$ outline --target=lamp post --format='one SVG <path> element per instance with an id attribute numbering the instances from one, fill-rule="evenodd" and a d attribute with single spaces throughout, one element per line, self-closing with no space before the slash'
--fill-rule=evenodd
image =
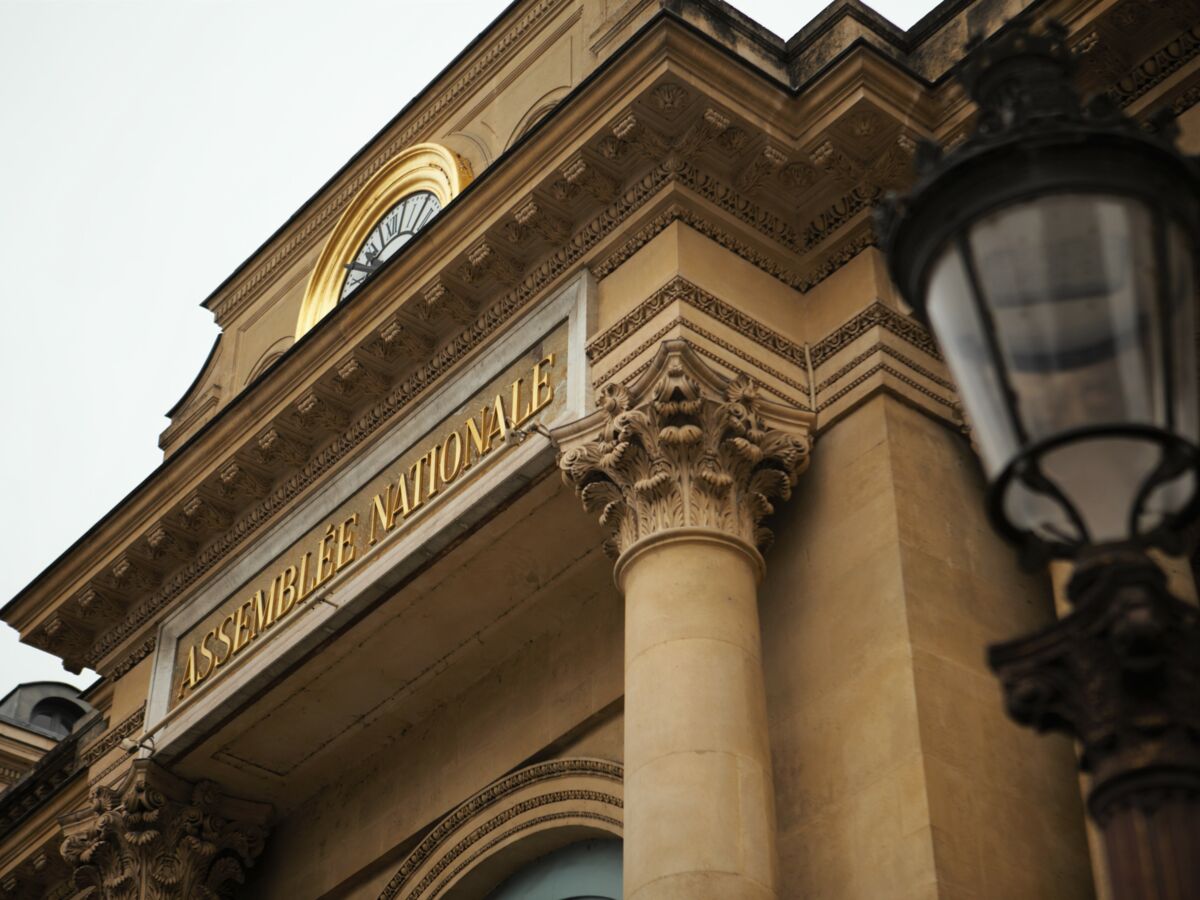
<path id="1" fill-rule="evenodd" d="M 974 133 L 945 156 L 930 144 L 918 155 L 916 184 L 906 196 L 887 200 L 877 221 L 893 279 L 918 316 L 931 327 L 957 385 L 988 481 L 988 513 L 996 529 L 1022 549 L 1027 562 L 1057 557 L 1076 563 L 1068 589 L 1072 613 L 1040 633 L 992 646 L 987 661 L 1002 681 L 1008 714 L 1022 725 L 1072 734 L 1082 744 L 1081 767 L 1093 777 L 1087 808 L 1102 832 L 1115 898 L 1200 898 L 1200 625 L 1196 608 L 1169 595 L 1162 572 L 1145 553 L 1150 547 L 1178 548 L 1182 529 L 1200 512 L 1200 431 L 1196 363 L 1197 248 L 1200 244 L 1200 166 L 1175 151 L 1172 134 L 1150 136 L 1109 104 L 1082 104 L 1071 83 L 1072 61 L 1061 26 L 1050 25 L 1040 34 L 1015 26 L 969 53 L 960 78 L 980 111 Z"/>

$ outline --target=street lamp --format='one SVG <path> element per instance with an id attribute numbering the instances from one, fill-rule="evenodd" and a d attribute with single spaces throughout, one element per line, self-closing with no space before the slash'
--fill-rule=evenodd
<path id="1" fill-rule="evenodd" d="M 1196 608 L 1169 595 L 1162 572 L 1146 555 L 1148 548 L 1178 549 L 1182 529 L 1200 513 L 1200 425 L 1196 364 L 1197 247 L 1200 243 L 1200 166 L 1176 152 L 1166 128 L 1152 136 L 1107 103 L 1082 104 L 1071 83 L 1072 59 L 1060 25 L 1035 34 L 1015 23 L 1000 36 L 970 52 L 960 78 L 980 111 L 974 133 L 946 155 L 927 143 L 917 158 L 917 181 L 909 194 L 883 203 L 877 221 L 893 281 L 936 338 L 955 381 L 988 479 L 988 512 L 995 527 L 1024 551 L 1025 559 L 1070 558 L 1077 567 L 1067 590 L 1073 613 L 1041 633 L 989 648 L 989 663 L 1003 682 L 1008 713 L 1021 724 L 1073 734 L 1082 744 L 1081 766 L 1094 778 L 1087 806 L 1104 833 L 1110 878 L 1117 898 L 1200 897 L 1200 633 Z"/>

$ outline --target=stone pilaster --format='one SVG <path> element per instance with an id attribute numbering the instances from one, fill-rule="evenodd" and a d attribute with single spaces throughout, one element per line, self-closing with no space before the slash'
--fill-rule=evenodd
<path id="1" fill-rule="evenodd" d="M 213 782 L 188 783 L 148 760 L 136 760 L 119 788 L 96 787 L 92 790 L 89 808 L 63 818 L 62 858 L 74 869 L 75 897 L 91 900 L 192 900 L 233 896 L 264 846 L 270 806 L 224 796 Z"/>
<path id="2" fill-rule="evenodd" d="M 726 380 L 706 365 L 685 341 L 666 341 L 647 371 L 631 385 L 609 384 L 600 392 L 598 413 L 556 432 L 564 478 L 611 533 L 607 548 L 616 559 L 616 580 L 626 599 L 625 693 L 625 895 L 628 900 L 778 898 L 774 797 L 757 611 L 757 585 L 764 571 L 761 551 L 771 538 L 763 522 L 777 500 L 786 499 L 809 454 L 807 414 L 761 400 L 749 379 Z"/>

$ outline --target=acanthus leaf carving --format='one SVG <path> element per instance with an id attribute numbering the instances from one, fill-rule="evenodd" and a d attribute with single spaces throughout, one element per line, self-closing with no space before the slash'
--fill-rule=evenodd
<path id="1" fill-rule="evenodd" d="M 587 160 L 581 151 L 571 157 L 562 167 L 561 172 L 564 180 L 569 184 L 584 190 L 601 202 L 607 203 L 614 199 L 619 189 L 619 182 Z"/>
<path id="2" fill-rule="evenodd" d="M 347 410 L 316 390 L 308 390 L 297 399 L 293 406 L 296 421 L 306 433 L 336 431 L 344 427 L 349 418 Z"/>
<path id="3" fill-rule="evenodd" d="M 310 448 L 309 444 L 288 432 L 271 427 L 260 434 L 257 439 L 257 451 L 260 461 L 265 465 L 272 468 L 291 467 L 299 467 L 308 460 Z M 185 507 L 185 515 L 189 515 Z"/>
<path id="4" fill-rule="evenodd" d="M 376 396 L 384 394 L 390 386 L 390 381 L 361 359 L 358 355 L 353 354 L 336 366 L 336 376 L 333 382 L 335 390 L 344 395 L 355 396 L 361 395 Z"/>
<path id="5" fill-rule="evenodd" d="M 709 368 L 684 340 L 664 341 L 651 367 L 631 386 L 612 381 L 599 392 L 597 413 L 556 433 L 564 481 L 575 488 L 586 510 L 596 515 L 611 535 L 605 549 L 615 557 L 643 538 L 675 528 L 696 527 L 717 530 L 763 550 L 771 538 L 762 521 L 773 512 L 775 499 L 786 500 L 809 455 L 809 416 L 801 411 L 761 400 L 755 384 L 743 375 L 730 381 Z"/>
<path id="6" fill-rule="evenodd" d="M 423 291 L 424 307 L 427 317 L 444 316 L 463 326 L 468 325 L 475 319 L 478 313 L 478 304 L 460 291 L 456 290 L 443 279 L 439 278 L 430 283 Z"/>
<path id="7" fill-rule="evenodd" d="M 72 900 L 197 900 L 213 900 L 228 895 L 229 886 L 243 882 L 249 869 L 264 849 L 269 806 L 225 797 L 211 781 L 192 784 L 169 773 L 148 760 L 136 760 L 119 788 L 98 786 L 92 789 L 89 808 L 62 818 L 65 839 L 61 847 L 62 858 L 73 868 L 76 890 Z"/>

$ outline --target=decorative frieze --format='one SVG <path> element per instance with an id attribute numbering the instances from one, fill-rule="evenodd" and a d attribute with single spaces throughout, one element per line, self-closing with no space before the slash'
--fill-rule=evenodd
<path id="1" fill-rule="evenodd" d="M 602 203 L 610 203 L 618 192 L 619 184 L 615 179 L 587 159 L 581 151 L 571 157 L 561 168 L 562 177 L 568 184 L 585 191 Z"/>
<path id="2" fill-rule="evenodd" d="M 250 499 L 256 499 L 265 495 L 270 490 L 270 480 L 261 473 L 249 468 L 243 463 L 235 459 L 228 462 L 218 470 L 218 481 L 222 496 L 241 502 Z"/>
<path id="3" fill-rule="evenodd" d="M 390 381 L 357 355 L 351 355 L 336 366 L 335 388 L 340 394 L 351 397 L 372 397 L 384 394 L 390 386 Z"/>
<path id="4" fill-rule="evenodd" d="M 811 349 L 812 366 L 818 366 L 872 328 L 881 327 L 891 332 L 936 359 L 941 358 L 935 343 L 927 330 L 915 320 L 896 311 L 879 302 L 875 302 L 813 345 Z"/>
<path id="5" fill-rule="evenodd" d="M 115 900 L 150 898 L 161 900 L 224 896 L 231 885 L 240 884 L 264 848 L 269 807 L 227 797 L 211 781 L 192 784 L 172 775 L 149 760 L 136 760 L 119 788 L 93 787 L 90 797 L 90 808 L 63 818 L 62 858 L 74 868 L 74 880 L 82 895 Z"/>
<path id="6" fill-rule="evenodd" d="M 377 330 L 374 341 L 368 342 L 368 346 L 378 358 L 390 362 L 407 362 L 427 356 L 433 345 L 433 338 L 428 330 L 419 326 L 401 314 L 397 313 L 389 317 Z M 425 288 L 424 297 L 427 311 L 445 312 L 447 307 L 451 306 L 459 299 L 439 278 Z"/>
<path id="7" fill-rule="evenodd" d="M 582 422 L 558 430 L 554 436 L 561 449 L 559 463 L 565 482 L 576 489 L 586 510 L 596 514 L 611 534 L 605 548 L 614 558 L 643 538 L 672 529 L 701 528 L 717 530 L 759 548 L 765 548 L 772 537 L 761 521 L 773 511 L 772 500 L 789 497 L 797 476 L 807 464 L 809 449 L 809 418 L 801 411 L 761 400 L 756 385 L 744 376 L 729 381 L 716 373 L 682 340 L 664 341 L 651 368 L 633 384 L 609 383 L 599 392 L 597 413 Z"/>
<path id="8" fill-rule="evenodd" d="M 793 225 L 688 159 L 735 126 L 725 112 L 696 104 L 691 116 L 673 120 L 655 107 L 651 92 L 624 111 L 607 133 L 654 148 L 661 128 L 674 132 L 670 157 L 633 179 L 588 220 L 573 230 L 551 197 L 555 186 L 548 181 L 515 208 L 508 222 L 540 235 L 552 249 L 535 263 L 515 259 L 499 224 L 466 255 L 465 266 L 483 280 L 479 290 L 463 286 L 446 270 L 415 299 L 429 313 L 429 326 L 399 312 L 360 347 L 379 368 L 402 369 L 389 393 L 367 393 L 352 405 L 335 366 L 289 416 L 278 417 L 247 449 L 246 462 L 262 468 L 274 482 L 266 494 L 232 499 L 214 491 L 220 482 L 216 471 L 203 497 L 190 497 L 170 515 L 198 549 L 135 605 L 119 625 L 96 636 L 87 661 L 93 666 L 136 632 L 171 597 L 176 596 L 253 533 L 345 454 L 494 331 L 653 197 L 673 185 L 683 186 L 785 248 L 803 252 L 849 224 L 834 250 L 827 251 L 810 272 L 791 272 L 782 253 L 779 259 L 694 211 L 657 217 L 646 233 L 665 226 L 674 215 L 780 279 L 803 291 L 870 243 L 849 220 L 866 210 L 867 202 L 859 201 L 807 227 L 803 241 Z M 600 169 L 601 160 L 591 150 L 572 159 L 555 178 L 577 194 L 571 215 L 580 214 L 583 195 L 610 196 L 610 185 L 592 181 L 594 177 L 612 177 Z M 774 181 L 781 182 L 790 163 L 773 154 L 763 155 Z M 477 305 L 491 284 L 505 286 L 509 289 L 489 306 Z M 341 416 L 312 418 L 325 404 L 343 407 Z M 314 431 L 333 436 L 314 456 Z M 654 133 L 644 117 L 658 116 Z M 461 330 L 446 335 L 448 321 Z M 603 267 L 620 264 L 612 256 Z M 658 92 L 671 99 L 674 89 Z M 305 412 L 316 425 L 304 424 Z"/>
<path id="9" fill-rule="evenodd" d="M 259 459 L 264 464 L 275 469 L 301 466 L 310 456 L 310 446 L 289 432 L 275 427 L 271 427 L 260 433 L 255 442 Z"/>
<path id="10" fill-rule="evenodd" d="M 772 142 L 767 142 L 741 169 L 737 175 L 735 183 L 740 190 L 748 192 L 756 189 L 766 180 L 772 177 L 781 170 L 788 160 L 787 154 L 783 148 Z"/>
<path id="11" fill-rule="evenodd" d="M 686 279 L 677 276 L 588 343 L 587 352 L 589 360 L 597 362 L 622 344 L 627 338 L 670 304 L 676 302 L 681 302 L 701 311 L 754 342 L 799 366 L 805 366 L 807 362 L 804 347 L 761 323 L 741 310 L 704 291 Z"/>
<path id="12" fill-rule="evenodd" d="M 118 748 L 121 742 L 139 731 L 144 723 L 145 703 L 133 713 L 103 734 L 92 743 L 87 745 L 81 750 L 78 763 L 80 767 L 87 768 L 93 765 L 109 753 Z"/>

